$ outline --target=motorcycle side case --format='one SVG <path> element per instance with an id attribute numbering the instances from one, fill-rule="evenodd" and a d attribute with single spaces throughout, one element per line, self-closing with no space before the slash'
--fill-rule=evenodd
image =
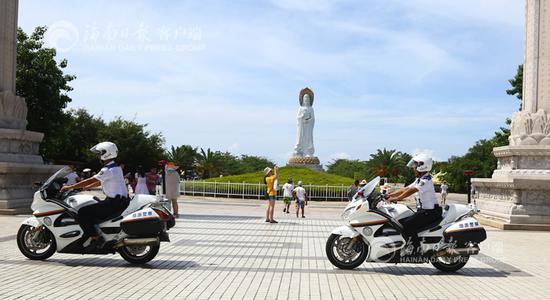
<path id="1" fill-rule="evenodd" d="M 141 237 L 145 237 L 158 236 L 164 231 L 164 222 L 152 208 L 146 208 L 135 212 L 127 216 L 121 220 L 121 229 L 127 234 L 131 236 Z"/>
<path id="2" fill-rule="evenodd" d="M 475 218 L 470 217 L 462 220 L 448 227 L 444 232 L 445 242 L 456 242 L 460 245 L 471 243 L 477 244 L 485 240 L 487 237 L 485 229 L 483 228 Z"/>

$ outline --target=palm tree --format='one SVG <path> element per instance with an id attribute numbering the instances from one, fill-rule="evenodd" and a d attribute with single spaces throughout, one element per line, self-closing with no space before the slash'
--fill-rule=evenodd
<path id="1" fill-rule="evenodd" d="M 184 145 L 176 147 L 172 146 L 170 150 L 167 154 L 169 160 L 179 165 L 181 169 L 185 170 L 189 170 L 193 169 L 197 160 L 198 156 L 197 148 L 189 145 Z"/>
<path id="2" fill-rule="evenodd" d="M 218 158 L 216 152 L 213 152 L 209 147 L 206 151 L 202 148 L 201 148 L 197 158 L 196 164 L 197 170 L 203 179 L 209 178 L 217 174 L 219 167 Z"/>
<path id="3" fill-rule="evenodd" d="M 381 150 L 379 148 L 376 153 L 372 154 L 370 160 L 367 161 L 367 163 L 369 170 L 374 176 L 378 176 L 390 178 L 394 180 L 401 174 L 403 174 L 406 168 L 407 163 L 404 159 L 404 154 L 396 150 L 388 150 L 385 148 Z"/>

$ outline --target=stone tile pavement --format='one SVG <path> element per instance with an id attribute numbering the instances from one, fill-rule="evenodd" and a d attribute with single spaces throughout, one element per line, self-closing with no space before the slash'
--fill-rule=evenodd
<path id="1" fill-rule="evenodd" d="M 355 271 L 335 270 L 325 256 L 325 242 L 332 228 L 342 224 L 339 218 L 344 203 L 312 203 L 307 209 L 305 219 L 282 213 L 282 205 L 278 202 L 276 214 L 280 224 L 264 223 L 264 202 L 256 200 L 181 198 L 179 202 L 184 215 L 170 232 L 172 243 L 162 243 L 159 255 L 146 266 L 131 266 L 117 255 L 91 256 L 56 254 L 46 261 L 30 261 L 18 252 L 14 236 L 24 216 L 0 216 L 0 299 L 7 299 L 174 299 L 430 299 L 550 299 L 550 258 L 547 252 L 550 245 L 550 232 L 499 231 L 489 228 L 488 239 L 482 246 L 482 254 L 469 262 L 464 269 L 455 274 L 444 274 L 427 264 L 412 265 L 378 264 L 365 263 Z"/>

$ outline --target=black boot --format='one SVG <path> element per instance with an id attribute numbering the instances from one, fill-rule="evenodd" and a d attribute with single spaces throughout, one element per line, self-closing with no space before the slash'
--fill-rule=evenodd
<path id="1" fill-rule="evenodd" d="M 100 237 L 96 239 L 92 239 L 89 245 L 85 247 L 85 251 L 88 252 L 93 251 L 97 249 L 101 249 L 104 246 L 105 240 L 103 237 L 104 236 L 98 236 Z"/>

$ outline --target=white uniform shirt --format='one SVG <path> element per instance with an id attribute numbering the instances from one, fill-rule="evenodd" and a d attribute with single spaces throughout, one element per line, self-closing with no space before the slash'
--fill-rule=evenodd
<path id="1" fill-rule="evenodd" d="M 67 181 L 66 185 L 72 185 L 77 183 L 77 180 L 78 176 L 76 172 L 71 172 L 64 177 L 66 177 L 68 181 Z"/>
<path id="2" fill-rule="evenodd" d="M 287 183 L 285 183 L 282 188 L 283 188 L 283 197 L 287 197 L 292 198 L 292 192 L 294 188 L 293 184 Z"/>
<path id="3" fill-rule="evenodd" d="M 305 201 L 306 191 L 303 187 L 298 186 L 293 190 L 296 194 L 296 198 L 297 197 L 299 201 Z"/>
<path id="4" fill-rule="evenodd" d="M 438 204 L 434 186 L 430 175 L 426 175 L 417 179 L 408 187 L 415 187 L 418 191 L 415 196 L 417 205 L 417 208 L 421 208 L 427 210 L 434 209 L 435 205 Z"/>
<path id="5" fill-rule="evenodd" d="M 122 168 L 118 166 L 115 162 L 111 162 L 103 167 L 98 174 L 95 175 L 94 178 L 98 179 L 101 183 L 103 191 L 106 196 L 110 198 L 114 198 L 119 195 L 124 197 L 128 197 L 128 189 L 125 182 L 123 173 Z"/>

